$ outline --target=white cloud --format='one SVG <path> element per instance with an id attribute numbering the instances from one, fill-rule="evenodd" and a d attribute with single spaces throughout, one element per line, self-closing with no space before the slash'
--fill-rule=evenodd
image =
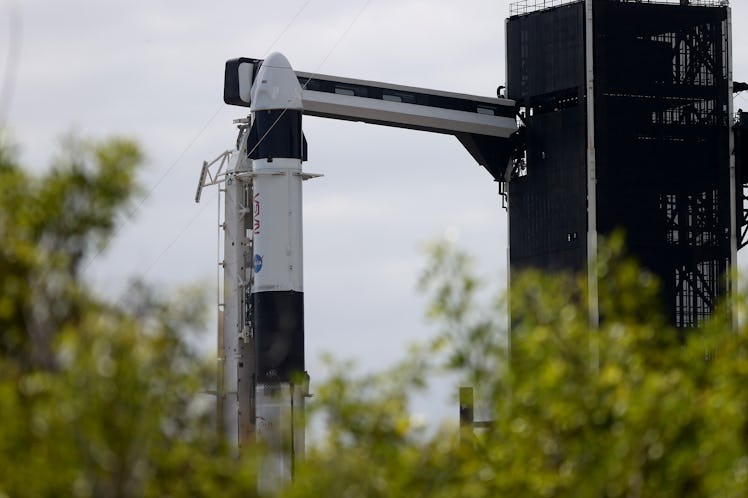
<path id="1" fill-rule="evenodd" d="M 194 138 L 221 105 L 224 60 L 237 56 L 263 57 L 273 41 L 297 69 L 491 96 L 504 80 L 504 21 L 510 2 L 485 0 L 372 0 L 356 22 L 351 24 L 366 1 L 313 0 L 299 13 L 306 0 L 270 2 L 135 0 L 72 0 L 64 2 L 29 0 L 21 3 L 24 39 L 19 77 L 10 117 L 29 164 L 45 164 L 60 134 L 76 124 L 84 135 L 102 136 L 115 132 L 136 136 L 145 146 L 150 162 L 142 177 L 148 191 L 171 168 L 131 223 L 126 224 L 110 248 L 91 269 L 92 279 L 106 288 L 153 265 L 149 277 L 174 284 L 198 279 L 211 282 L 216 270 L 216 203 L 195 205 L 192 199 L 201 163 L 233 145 L 237 134 L 231 119 L 248 114 L 245 109 L 225 107 L 198 138 Z M 460 232 L 460 243 L 478 255 L 478 270 L 503 282 L 506 258 L 506 222 L 495 182 L 476 164 L 454 138 L 359 124 L 305 119 L 310 158 L 306 169 L 326 176 L 305 184 L 305 231 L 307 302 L 307 349 L 311 366 L 320 349 L 379 365 L 398 356 L 409 340 L 430 334 L 421 321 L 423 301 L 413 289 L 422 258 L 417 246 L 453 227 Z M 747 81 L 748 4 L 734 1 L 735 79 Z M 7 9 L 0 7 L 0 26 L 7 21 Z M 7 57 L 0 41 L 0 68 Z M 213 192 L 207 189 L 202 203 L 208 203 Z"/>

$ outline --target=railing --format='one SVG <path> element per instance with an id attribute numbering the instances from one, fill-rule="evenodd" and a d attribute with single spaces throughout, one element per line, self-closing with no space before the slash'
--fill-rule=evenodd
<path id="1" fill-rule="evenodd" d="M 510 3 L 510 15 L 512 16 L 525 14 L 536 11 L 573 3 L 578 3 L 585 0 L 521 0 Z M 621 2 L 638 3 L 665 4 L 699 6 L 725 6 L 729 5 L 729 0 L 616 0 Z"/>
<path id="2" fill-rule="evenodd" d="M 510 15 L 512 16 L 525 14 L 536 11 L 550 8 L 566 4 L 574 3 L 578 3 L 584 0 L 521 0 L 511 3 L 510 4 Z"/>

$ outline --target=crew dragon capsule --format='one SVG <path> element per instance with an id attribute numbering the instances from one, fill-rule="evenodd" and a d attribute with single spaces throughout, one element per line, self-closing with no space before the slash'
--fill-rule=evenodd
<path id="1" fill-rule="evenodd" d="M 305 145 L 302 130 L 302 114 L 303 108 L 300 84 L 288 61 L 282 54 L 274 53 L 267 57 L 259 70 L 252 88 L 251 108 L 252 120 L 247 146 L 253 172 L 252 227 L 254 243 L 252 266 L 254 281 L 251 292 L 251 310 L 256 343 L 257 365 L 257 382 L 266 384 L 292 382 L 294 376 L 304 372 L 304 318 L 302 232 L 302 161 L 305 155 Z"/>

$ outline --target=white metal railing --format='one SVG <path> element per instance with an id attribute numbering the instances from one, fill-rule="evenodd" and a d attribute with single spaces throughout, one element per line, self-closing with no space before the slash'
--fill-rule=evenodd
<path id="1" fill-rule="evenodd" d="M 519 0 L 514 2 L 510 3 L 510 15 L 512 16 L 525 14 L 536 11 L 573 3 L 578 3 L 585 0 Z M 617 0 L 621 2 L 661 4 L 687 5 L 698 6 L 725 6 L 729 5 L 729 0 Z"/>
<path id="2" fill-rule="evenodd" d="M 550 8 L 566 4 L 574 3 L 578 3 L 584 0 L 520 0 L 510 4 L 510 14 L 511 16 L 524 14 L 536 11 Z"/>

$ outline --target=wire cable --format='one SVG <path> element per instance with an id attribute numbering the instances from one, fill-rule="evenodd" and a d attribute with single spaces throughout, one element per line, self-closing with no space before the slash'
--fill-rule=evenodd
<path id="1" fill-rule="evenodd" d="M 304 90 L 313 77 L 319 74 L 319 70 L 325 63 L 336 49 L 358 20 L 371 2 L 373 0 L 366 0 L 355 16 L 324 57 L 309 80 L 305 84 L 303 88 Z M 200 216 L 206 208 L 204 207 L 182 228 L 172 240 L 159 254 L 143 273 L 144 276 L 148 274 L 160 260 L 176 243 Z M 153 187 L 149 193 L 131 214 L 135 213 L 165 177 L 178 162 L 197 139 L 207 128 L 223 107 L 223 103 L 216 112 L 170 167 Z M 251 155 L 262 143 L 284 115 L 287 109 L 284 109 L 268 129 L 247 154 Z M 284 34 L 312 0 L 307 0 L 294 17 L 282 32 L 270 46 L 270 49 Z M 105 249 L 101 249 L 95 256 L 86 266 L 86 269 Z M 106 245 L 109 244 L 119 230 L 119 227 L 114 235 L 107 240 Z M 210 197 L 209 202 L 205 203 L 206 207 L 218 194 L 215 194 Z"/>
<path id="2" fill-rule="evenodd" d="M 178 164 L 184 156 L 208 128 L 225 106 L 223 102 L 214 113 L 192 139 L 177 157 L 152 186 L 136 205 L 119 223 L 113 232 L 107 237 L 105 241 L 97 251 L 87 262 L 83 268 L 83 273 L 95 262 L 108 247 L 112 240 L 118 236 L 123 228 L 130 222 L 145 203 L 153 194 L 156 189 Z"/>
<path id="3" fill-rule="evenodd" d="M 190 228 L 203 214 L 212 201 L 218 194 L 218 190 L 216 190 L 203 205 L 203 207 L 188 221 L 171 241 L 153 260 L 145 269 L 142 273 L 141 276 L 145 278 L 166 254 L 181 238 Z M 121 304 L 127 296 L 130 291 L 130 287 L 126 287 L 120 291 L 120 292 L 117 302 Z"/>
<path id="4" fill-rule="evenodd" d="M 273 41 L 264 52 L 265 55 L 267 55 L 277 42 L 282 38 L 292 25 L 302 13 L 311 2 L 313 0 L 307 0 L 301 7 L 280 33 Z"/>
<path id="5" fill-rule="evenodd" d="M 161 259 L 189 229 L 211 204 L 211 202 L 218 194 L 218 190 L 215 190 L 214 192 L 204 204 L 203 206 L 182 228 L 167 246 L 160 252 L 144 271 L 142 275 L 144 276 L 148 275 L 151 271 Z"/>
<path id="6" fill-rule="evenodd" d="M 178 156 L 150 188 L 146 194 L 118 225 L 112 233 L 107 238 L 104 243 L 82 268 L 84 272 L 100 257 L 114 239 L 119 235 L 121 231 L 130 221 L 152 195 L 156 189 L 171 172 L 200 137 L 205 132 L 225 106 L 223 102 L 205 124 L 187 145 Z M 300 8 L 293 17 L 266 50 L 266 53 L 281 39 L 306 8 L 310 4 L 312 0 L 307 0 Z"/>
<path id="7" fill-rule="evenodd" d="M 305 90 L 314 77 L 320 74 L 319 71 L 339 45 L 361 16 L 371 2 L 373 0 L 366 0 L 353 19 L 326 54 L 301 89 Z M 284 108 L 277 118 L 247 154 L 250 155 L 259 147 L 268 135 L 282 118 L 287 111 L 287 108 Z"/>
<path id="8" fill-rule="evenodd" d="M 353 19 L 344 31 L 333 45 L 316 69 L 313 76 L 317 75 L 319 70 L 327 61 L 332 54 L 337 48 L 350 31 L 367 8 L 372 0 L 366 0 L 361 8 Z"/>

